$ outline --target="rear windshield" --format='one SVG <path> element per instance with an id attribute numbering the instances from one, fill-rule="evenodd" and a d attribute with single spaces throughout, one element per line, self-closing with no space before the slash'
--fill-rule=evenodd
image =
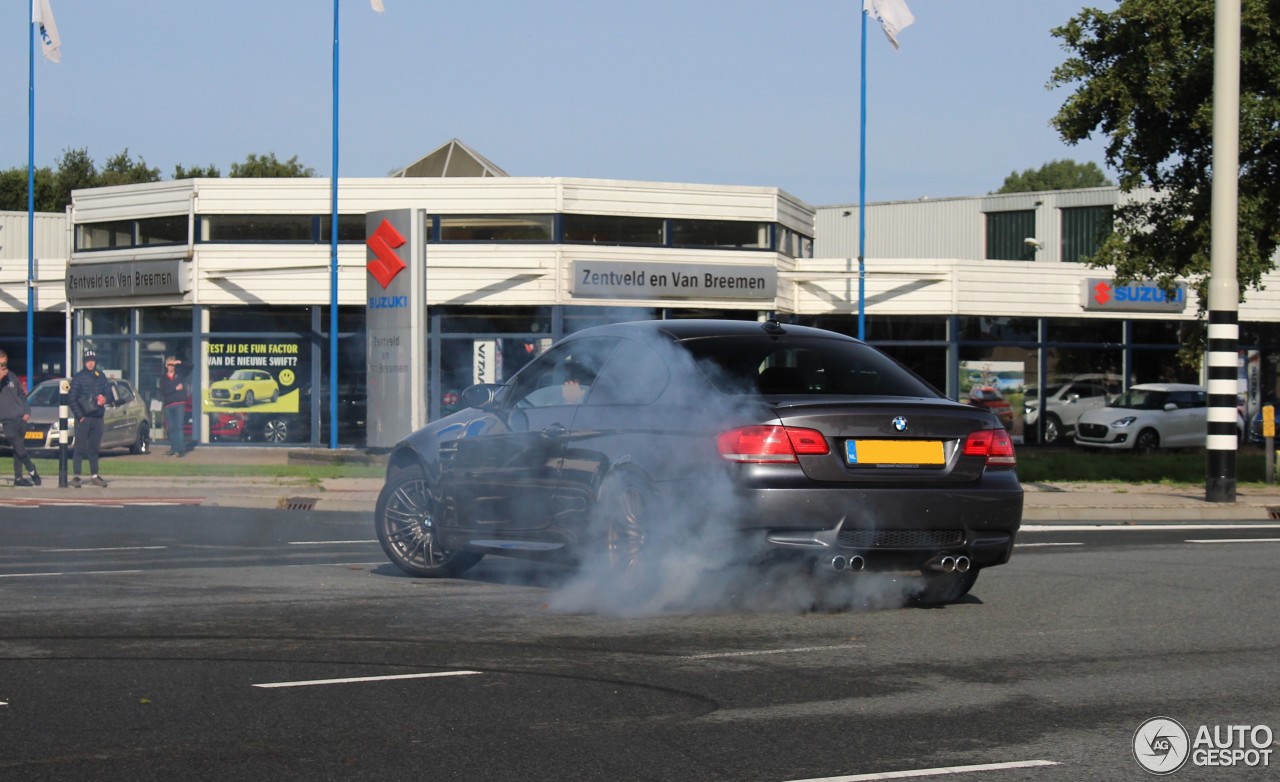
<path id="1" fill-rule="evenodd" d="M 34 389 L 28 398 L 28 404 L 36 406 L 55 406 L 59 404 L 59 382 L 40 384 Z"/>
<path id="2" fill-rule="evenodd" d="M 806 337 L 779 338 L 763 335 L 696 338 L 681 343 L 704 371 L 712 385 L 728 394 L 798 394 L 839 396 L 856 395 L 899 396 L 935 398 L 941 395 L 926 382 L 888 356 L 865 344 L 841 340 Z"/>

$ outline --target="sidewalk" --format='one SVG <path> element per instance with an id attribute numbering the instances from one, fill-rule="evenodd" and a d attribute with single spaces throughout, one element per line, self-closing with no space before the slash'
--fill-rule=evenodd
<path id="1" fill-rule="evenodd" d="M 259 477 L 156 477 L 112 476 L 111 463 L 117 459 L 165 461 L 175 459 L 164 455 L 162 444 L 152 454 L 140 456 L 104 456 L 100 467 L 110 487 L 59 488 L 57 472 L 45 475 L 42 488 L 13 488 L 11 477 L 0 478 L 0 506 L 43 504 L 109 505 L 164 503 L 289 510 L 316 510 L 372 514 L 383 481 L 381 477 L 324 479 L 314 484 L 302 478 Z M 1239 488 L 1235 503 L 1207 503 L 1203 486 L 1132 485 L 1091 483 L 1025 483 L 1024 520 L 1030 524 L 1072 521 L 1144 522 L 1163 521 L 1270 521 L 1272 507 L 1280 517 L 1280 486 Z M 189 464 L 276 465 L 330 463 L 342 459 L 383 464 L 386 458 L 351 450 L 330 451 L 326 449 L 200 446 L 182 459 Z"/>

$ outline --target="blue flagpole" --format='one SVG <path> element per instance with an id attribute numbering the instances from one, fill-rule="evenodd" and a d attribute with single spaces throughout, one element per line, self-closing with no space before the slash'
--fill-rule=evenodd
<path id="1" fill-rule="evenodd" d="M 867 93 L 866 71 L 867 55 L 867 13 L 864 6 L 861 15 L 860 104 L 859 192 L 858 202 L 858 340 L 866 340 L 865 319 L 865 245 L 866 223 L 865 215 L 866 169 L 866 115 Z"/>
<path id="2" fill-rule="evenodd" d="M 338 443 L 338 246 L 338 196 L 339 150 L 339 14 L 340 0 L 334 0 L 332 72 L 332 156 L 331 179 L 331 227 L 330 292 L 329 398 L 330 402 L 329 409 L 330 428 L 329 447 L 336 450 Z"/>
<path id="3" fill-rule="evenodd" d="M 30 17 L 30 8 L 28 9 L 29 69 L 29 103 L 28 184 L 27 204 L 28 218 L 27 230 L 28 246 L 27 321 L 27 342 L 26 383 L 29 391 L 34 385 L 34 345 L 35 271 L 34 238 L 34 191 L 35 181 L 34 162 L 35 130 L 35 86 L 34 77 L 35 27 Z"/>

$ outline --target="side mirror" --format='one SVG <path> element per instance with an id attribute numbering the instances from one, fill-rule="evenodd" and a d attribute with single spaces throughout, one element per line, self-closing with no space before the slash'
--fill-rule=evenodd
<path id="1" fill-rule="evenodd" d="M 493 406 L 498 399 L 501 391 L 506 386 L 499 384 L 491 384 L 483 383 L 470 386 L 463 390 L 460 395 L 460 400 L 465 407 L 484 410 Z"/>
<path id="2" fill-rule="evenodd" d="M 1175 403 L 1171 402 L 1167 402 L 1163 408 L 1166 411 L 1172 411 L 1178 409 L 1178 407 Z"/>

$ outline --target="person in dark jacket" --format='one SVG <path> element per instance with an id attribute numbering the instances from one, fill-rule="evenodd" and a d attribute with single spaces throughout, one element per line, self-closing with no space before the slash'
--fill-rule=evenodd
<path id="1" fill-rule="evenodd" d="M 95 350 L 89 349 L 84 352 L 83 368 L 72 376 L 69 405 L 75 418 L 74 437 L 74 451 L 72 487 L 79 488 L 83 485 L 81 474 L 82 460 L 88 458 L 91 475 L 88 483 L 105 488 L 109 483 L 99 475 L 98 468 L 99 449 L 104 429 L 105 408 L 113 399 L 110 381 L 105 374 L 97 369 L 97 358 Z"/>
<path id="2" fill-rule="evenodd" d="M 14 486 L 40 486 L 41 480 L 34 463 L 26 451 L 25 436 L 30 415 L 30 410 L 25 391 L 14 375 L 9 371 L 7 353 L 0 349 L 0 436 L 7 439 L 13 451 Z M 22 478 L 22 470 L 24 466 L 29 474 L 29 479 Z"/>
<path id="3" fill-rule="evenodd" d="M 166 371 L 160 380 L 160 389 L 170 447 L 167 455 L 181 457 L 188 451 L 185 445 L 184 432 L 186 403 L 188 396 L 188 387 L 185 381 L 178 376 L 178 366 L 182 363 L 174 356 L 168 356 L 165 360 Z"/>

